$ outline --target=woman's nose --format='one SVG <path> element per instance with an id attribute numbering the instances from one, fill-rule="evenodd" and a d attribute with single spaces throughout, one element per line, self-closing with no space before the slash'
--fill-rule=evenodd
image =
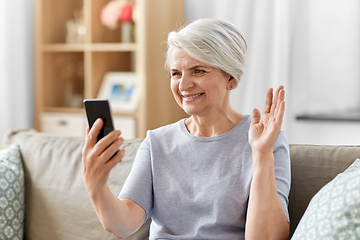
<path id="1" fill-rule="evenodd" d="M 187 75 L 183 74 L 180 80 L 179 86 L 179 90 L 182 91 L 188 90 L 189 89 L 193 87 L 194 85 L 194 84 L 190 76 L 185 76 Z"/>

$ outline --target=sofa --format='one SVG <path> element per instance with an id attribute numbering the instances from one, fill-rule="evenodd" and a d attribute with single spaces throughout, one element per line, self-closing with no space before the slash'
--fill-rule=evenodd
<path id="1" fill-rule="evenodd" d="M 83 170 L 81 156 L 84 139 L 80 138 L 54 136 L 39 132 L 33 129 L 23 129 L 19 130 L 12 130 L 5 134 L 3 141 L 3 148 L 0 155 L 0 163 L 5 161 L 10 150 L 13 163 L 19 151 L 20 164 L 19 169 L 12 171 L 19 175 L 19 185 L 23 184 L 23 195 L 19 194 L 19 202 L 24 204 L 24 212 L 17 214 L 18 220 L 6 220 L 6 207 L 1 207 L 1 199 L 11 202 L 13 198 L 6 200 L 7 196 L 3 190 L 3 197 L 0 192 L 0 233 L 2 225 L 11 224 L 17 222 L 16 226 L 7 227 L 7 233 L 10 239 L 23 239 L 35 240 L 56 239 L 63 240 L 116 239 L 113 235 L 104 230 L 92 206 L 83 184 L 82 174 Z M 339 146 L 305 145 L 294 144 L 290 146 L 292 180 L 289 201 L 290 227 L 292 235 L 312 198 L 321 188 L 350 166 L 356 158 L 360 158 L 360 146 Z M 134 156 L 140 144 L 143 139 L 126 139 L 123 146 L 127 151 L 123 159 L 111 172 L 108 181 L 110 187 L 114 194 L 118 194 L 132 166 Z M 149 219 L 138 231 L 126 239 L 147 239 L 150 222 Z M 0 190 L 2 169 L 0 164 Z M 0 239 L 7 239 L 3 232 Z"/>

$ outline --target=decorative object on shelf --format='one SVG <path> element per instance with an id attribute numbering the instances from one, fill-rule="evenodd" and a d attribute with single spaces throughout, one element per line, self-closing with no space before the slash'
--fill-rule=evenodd
<path id="1" fill-rule="evenodd" d="M 134 72 L 109 72 L 105 74 L 105 75 L 99 92 L 97 98 L 105 99 L 109 99 L 111 103 L 112 108 L 114 111 L 127 112 L 132 112 L 136 111 L 138 104 L 139 99 L 136 73 Z"/>
<path id="2" fill-rule="evenodd" d="M 130 4 L 125 4 L 122 10 L 119 20 L 121 23 L 121 42 L 126 43 L 134 42 L 134 25 L 132 20 L 133 6 Z"/>
<path id="3" fill-rule="evenodd" d="M 104 6 L 101 12 L 101 20 L 102 24 L 110 29 L 116 29 L 120 23 L 121 38 L 121 42 L 126 43 L 134 42 L 134 5 L 133 1 L 129 0 L 112 0 L 108 4 Z"/>
<path id="4" fill-rule="evenodd" d="M 67 21 L 66 26 L 66 43 L 83 43 L 86 32 L 86 28 L 84 25 L 83 9 L 79 9 L 81 10 L 74 10 L 73 15 L 74 15 L 74 19 L 70 20 Z"/>
<path id="5" fill-rule="evenodd" d="M 82 101 L 84 97 L 84 75 L 83 60 L 80 60 L 69 54 L 62 54 L 58 56 L 56 63 L 58 67 L 60 76 L 60 80 L 64 82 L 63 94 L 64 99 L 63 103 L 65 107 L 76 108 L 81 108 L 83 104 Z"/>

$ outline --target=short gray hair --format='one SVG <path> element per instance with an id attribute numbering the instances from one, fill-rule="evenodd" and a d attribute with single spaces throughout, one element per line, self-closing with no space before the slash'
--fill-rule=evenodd
<path id="1" fill-rule="evenodd" d="M 168 46 L 166 61 L 166 67 L 170 70 L 171 60 L 171 54 L 174 47 L 179 47 L 186 51 L 191 57 L 207 65 L 220 69 L 224 72 L 235 78 L 237 84 L 239 83 L 244 71 L 245 63 L 245 56 L 247 47 L 245 40 L 235 26 L 227 22 L 214 19 L 206 18 L 194 21 L 177 32 L 174 31 L 169 33 L 167 42 Z"/>

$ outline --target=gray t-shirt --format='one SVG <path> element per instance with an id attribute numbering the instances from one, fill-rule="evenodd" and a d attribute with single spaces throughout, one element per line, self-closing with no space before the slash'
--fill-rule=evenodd
<path id="1" fill-rule="evenodd" d="M 248 114 L 242 121 L 229 131 L 221 135 L 213 137 L 197 137 L 190 134 L 187 130 L 183 119 L 177 122 L 148 132 L 136 155 L 133 167 L 118 197 L 133 200 L 145 210 L 147 219 L 152 211 L 152 221 L 150 229 L 150 239 L 244 239 L 246 214 L 252 176 L 252 155 L 251 148 L 248 142 L 248 133 L 251 119 Z M 288 144 L 285 135 L 281 132 L 274 147 L 275 167 L 275 172 L 278 195 L 289 222 L 287 206 L 290 187 L 290 161 Z"/>

